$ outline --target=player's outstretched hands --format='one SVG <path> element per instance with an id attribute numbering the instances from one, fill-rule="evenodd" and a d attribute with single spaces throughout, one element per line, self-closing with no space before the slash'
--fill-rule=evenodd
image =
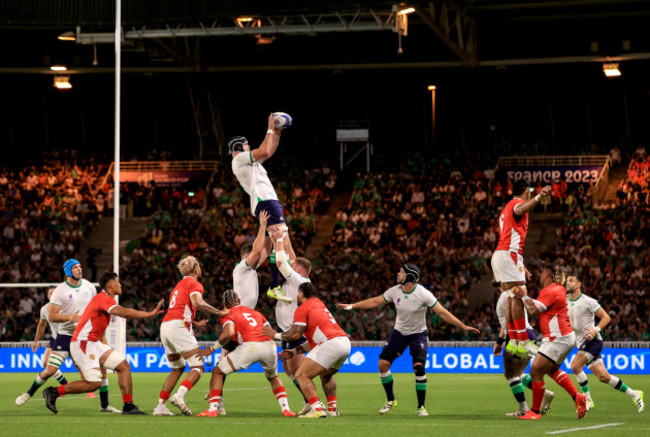
<path id="1" fill-rule="evenodd" d="M 221 318 L 224 317 L 230 313 L 229 309 L 225 308 L 222 310 L 219 311 L 221 312 L 217 315 Z"/>
<path id="2" fill-rule="evenodd" d="M 274 113 L 270 113 L 268 119 L 268 125 L 267 129 L 269 130 L 273 130 L 275 134 L 281 132 L 281 130 L 276 128 L 275 120 L 276 120 L 273 114 Z"/>
<path id="3" fill-rule="evenodd" d="M 195 330 L 200 331 L 204 329 L 208 322 L 208 319 L 204 319 L 202 320 L 193 322 Z"/>
<path id="4" fill-rule="evenodd" d="M 262 327 L 262 330 L 264 334 L 272 338 L 275 337 L 273 336 L 277 333 L 270 325 L 266 325 Z"/>
<path id="5" fill-rule="evenodd" d="M 38 348 L 38 342 L 36 341 L 34 341 L 32 345 L 31 349 L 33 353 L 37 353 L 36 352 Z"/>
<path id="6" fill-rule="evenodd" d="M 543 197 L 545 196 L 549 196 L 551 193 L 552 189 L 550 185 L 547 185 L 543 187 L 539 194 L 540 195 Z"/>
<path id="7" fill-rule="evenodd" d="M 352 306 L 351 304 L 343 303 L 336 303 L 336 308 L 341 310 L 345 310 L 347 311 L 352 310 Z"/>
<path id="8" fill-rule="evenodd" d="M 295 349 L 285 349 L 287 350 L 283 350 L 278 354 L 279 358 L 282 362 L 286 362 L 288 360 L 292 358 L 296 355 L 296 353 Z"/>
<path id="9" fill-rule="evenodd" d="M 203 358 L 210 356 L 213 352 L 213 351 L 210 346 L 205 348 L 200 350 L 199 355 Z"/>
<path id="10" fill-rule="evenodd" d="M 480 334 L 480 332 L 477 328 L 471 327 L 473 326 L 464 325 L 463 330 L 466 331 L 473 332 L 477 334 Z"/>
<path id="11" fill-rule="evenodd" d="M 154 317 L 158 315 L 164 311 L 162 308 L 162 306 L 164 303 L 164 299 L 161 299 L 158 303 L 154 310 L 152 311 L 150 317 Z"/>
<path id="12" fill-rule="evenodd" d="M 526 276 L 526 280 L 529 281 L 531 280 L 533 276 L 532 275 L 526 267 L 524 267 L 525 275 Z"/>
<path id="13" fill-rule="evenodd" d="M 493 354 L 498 357 L 499 356 L 501 355 L 502 347 L 500 344 L 495 344 L 495 345 L 493 349 Z"/>
<path id="14" fill-rule="evenodd" d="M 524 287 L 516 286 L 513 288 L 513 292 L 515 296 L 521 299 L 527 295 L 527 292 L 525 288 Z"/>
<path id="15" fill-rule="evenodd" d="M 269 215 L 267 211 L 266 210 L 262 210 L 260 213 L 259 218 L 260 226 L 266 229 L 268 220 Z"/>

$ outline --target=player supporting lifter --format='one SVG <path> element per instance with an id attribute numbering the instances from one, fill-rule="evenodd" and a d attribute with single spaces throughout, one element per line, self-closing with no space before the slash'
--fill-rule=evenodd
<path id="1" fill-rule="evenodd" d="M 594 404 L 589 389 L 587 375 L 582 371 L 585 365 L 597 376 L 599 381 L 606 384 L 628 395 L 636 406 L 639 413 L 645 409 L 642 391 L 634 390 L 626 385 L 620 378 L 609 374 L 605 367 L 600 353 L 603 347 L 603 340 L 600 333 L 609 323 L 611 319 L 606 310 L 602 308 L 598 301 L 582 293 L 581 289 L 582 285 L 577 274 L 571 274 L 567 276 L 566 287 L 568 294 L 568 311 L 572 326 L 576 335 L 579 350 L 571 363 L 571 368 L 577 379 L 583 393 L 586 397 L 587 410 L 593 409 Z M 594 317 L 598 317 L 600 321 L 596 326 Z"/>
<path id="2" fill-rule="evenodd" d="M 300 339 L 304 334 L 308 340 L 295 348 L 282 350 L 282 356 L 285 361 L 302 353 L 309 352 L 296 372 L 296 378 L 311 407 L 310 411 L 298 416 L 304 418 L 324 418 L 341 416 L 337 407 L 336 390 L 336 382 L 333 376 L 341 368 L 351 351 L 351 343 L 346 333 L 338 324 L 325 305 L 318 297 L 318 290 L 309 282 L 300 283 L 297 299 L 300 306 L 296 309 L 292 326 L 287 332 L 278 333 L 268 325 L 264 327 L 264 333 L 284 342 L 291 342 Z M 319 375 L 328 404 L 326 413 L 324 405 L 320 401 L 312 379 Z"/>
<path id="3" fill-rule="evenodd" d="M 502 354 L 503 344 L 507 345 L 503 353 L 504 375 L 519 406 L 517 411 L 510 413 L 506 413 L 506 416 L 517 417 L 524 415 L 529 410 L 524 391 L 524 387 L 531 388 L 531 376 L 523 373 L 528 366 L 530 359 L 529 355 L 520 356 L 516 354 L 516 348 L 514 348 L 507 335 L 506 308 L 508 297 L 506 293 L 501 292 L 496 306 L 496 313 L 501 327 L 499 337 L 493 349 L 494 356 L 498 356 Z M 545 393 L 541 409 L 541 414 L 546 414 L 550 408 L 551 403 L 556 394 L 547 389 Z M 530 339 L 535 340 L 536 336 L 532 326 L 529 325 L 527 313 L 525 311 L 526 327 Z"/>
<path id="4" fill-rule="evenodd" d="M 250 205 L 252 214 L 259 219 L 260 210 L 268 211 L 269 216 L 268 221 L 268 229 L 269 237 L 277 229 L 288 231 L 283 213 L 283 206 L 279 201 L 277 195 L 262 163 L 274 155 L 278 147 L 282 130 L 275 127 L 275 117 L 271 114 L 268 118 L 268 127 L 266 135 L 260 147 L 252 150 L 246 137 L 238 136 L 230 139 L 228 143 L 229 154 L 233 155 L 232 164 L 232 170 L 242 187 L 250 197 Z M 290 302 L 289 298 L 283 294 L 279 286 L 279 275 L 272 251 L 272 243 L 270 238 L 266 240 L 266 253 L 271 255 L 271 286 L 267 293 L 268 296 L 283 302 Z M 291 248 L 287 245 L 286 249 L 290 254 L 291 258 L 295 257 L 291 252 Z M 266 258 L 261 258 L 260 263 L 264 262 Z"/>
<path id="5" fill-rule="evenodd" d="M 62 267 L 67 280 L 57 286 L 51 296 L 48 306 L 47 319 L 49 323 L 58 323 L 58 331 L 52 347 L 52 351 L 48 359 L 46 368 L 39 373 L 26 395 L 30 395 L 25 401 L 35 393 L 37 389 L 41 386 L 54 374 L 62 384 L 59 368 L 70 354 L 70 341 L 81 315 L 91 300 L 97 293 L 95 286 L 83 278 L 83 270 L 79 261 L 75 259 L 67 259 Z M 102 374 L 100 392 L 100 412 L 120 413 L 120 411 L 109 405 L 108 386 L 108 380 L 105 369 L 102 369 Z M 20 399 L 25 397 L 25 393 L 16 400 L 17 405 Z"/>
<path id="6" fill-rule="evenodd" d="M 258 303 L 259 295 L 259 281 L 257 271 L 261 260 L 267 259 L 268 254 L 265 247 L 266 239 L 266 232 L 268 217 L 267 211 L 262 210 L 259 217 L 260 225 L 257 237 L 252 245 L 248 243 L 243 244 L 240 249 L 240 260 L 233 269 L 233 290 L 239 298 L 243 306 L 254 309 Z M 237 347 L 236 340 L 232 340 L 222 346 L 222 350 L 221 359 Z M 221 397 L 218 414 L 221 415 L 226 415 L 223 397 Z M 209 398 L 209 392 L 205 397 L 207 401 Z"/>
<path id="7" fill-rule="evenodd" d="M 275 307 L 275 317 L 279 328 L 285 332 L 290 330 L 292 326 L 295 312 L 298 306 L 298 289 L 301 284 L 310 282 L 311 263 L 307 258 L 299 257 L 289 260 L 289 256 L 285 250 L 288 238 L 286 230 L 276 229 L 272 235 L 276 251 L 276 259 L 278 268 L 285 279 L 282 289 L 284 295 L 290 298 L 289 302 L 278 302 Z M 298 369 L 302 364 L 304 357 L 304 353 L 298 353 L 284 359 L 283 363 L 284 371 L 301 393 L 304 400 L 303 408 L 299 411 L 299 415 L 307 414 L 311 410 L 311 406 L 306 395 L 302 391 L 301 387 L 297 380 L 296 375 Z M 282 342 L 282 349 L 302 350 L 297 348 L 307 340 L 304 336 L 299 336 L 295 339 Z"/>
<path id="8" fill-rule="evenodd" d="M 198 280 L 201 276 L 202 271 L 198 260 L 192 256 L 188 256 L 180 260 L 177 266 L 183 278 L 173 289 L 170 295 L 169 306 L 160 328 L 160 336 L 172 370 L 165 380 L 159 398 L 159 402 L 152 415 L 174 415 L 165 405 L 168 398 L 172 404 L 180 409 L 181 413 L 188 416 L 192 414 L 190 410 L 185 403 L 184 396 L 199 380 L 204 370 L 203 358 L 200 354 L 200 349 L 193 331 L 193 326 L 196 310 L 222 317 L 226 315 L 228 311 L 221 311 L 213 307 L 204 301 L 202 297 L 204 290 L 203 286 Z M 186 364 L 191 368 L 176 393 L 170 397 L 172 391 L 185 370 Z"/>
<path id="9" fill-rule="evenodd" d="M 425 367 L 428 345 L 428 335 L 426 321 L 426 313 L 429 307 L 445 321 L 464 331 L 479 333 L 477 329 L 466 325 L 459 320 L 438 302 L 434 295 L 427 289 L 417 283 L 421 272 L 418 267 L 411 263 L 404 263 L 396 275 L 398 284 L 385 291 L 382 295 L 351 304 L 337 303 L 337 308 L 346 310 L 359 309 L 370 309 L 393 302 L 395 306 L 397 317 L 394 327 L 379 357 L 379 374 L 387 397 L 385 405 L 377 412 L 381 414 L 386 414 L 397 405 L 393 390 L 393 380 L 390 368 L 395 359 L 402 355 L 406 348 L 409 347 L 415 375 L 415 385 L 418 405 L 417 414 L 421 416 L 428 416 L 425 405 L 427 382 Z"/>
<path id="10" fill-rule="evenodd" d="M 209 409 L 199 413 L 197 417 L 217 417 L 223 389 L 223 384 L 225 376 L 243 369 L 247 369 L 251 365 L 259 362 L 262 367 L 285 417 L 296 417 L 295 413 L 290 410 L 285 388 L 277 373 L 277 360 L 276 347 L 271 336 L 266 335 L 262 330 L 263 326 L 268 326 L 268 321 L 262 314 L 249 307 L 242 305 L 239 296 L 232 290 L 227 290 L 223 296 L 223 304 L 231 313 L 221 319 L 223 330 L 218 340 L 210 347 L 201 351 L 204 358 L 232 340 L 237 339 L 238 346 L 235 350 L 222 357 L 213 370 L 212 377 L 210 382 Z"/>
<path id="11" fill-rule="evenodd" d="M 541 406 L 545 392 L 544 375 L 549 375 L 563 388 L 567 391 L 574 401 L 577 409 L 579 420 L 586 416 L 586 399 L 583 394 L 579 394 L 570 378 L 564 371 L 560 370 L 560 366 L 575 345 L 575 337 L 568 314 L 566 291 L 563 285 L 565 277 L 561 270 L 553 265 L 548 265 L 543 268 L 540 280 L 542 287 L 536 300 L 527 296 L 524 288 L 516 288 L 515 295 L 522 300 L 529 314 L 538 316 L 540 329 L 544 337 L 542 344 L 532 363 L 530 375 L 532 379 L 533 402 L 532 409 L 518 419 L 530 420 L 541 419 Z"/>
<path id="12" fill-rule="evenodd" d="M 510 297 L 506 306 L 506 317 L 508 334 L 519 355 L 534 355 L 537 349 L 529 337 L 526 328 L 524 307 L 519 299 L 512 299 L 515 288 L 522 288 L 525 292 L 526 277 L 528 273 L 523 263 L 523 249 L 528 228 L 529 214 L 544 196 L 548 196 L 551 190 L 551 186 L 545 186 L 540 193 L 531 199 L 531 188 L 529 183 L 522 178 L 515 182 L 513 189 L 514 197 L 499 214 L 499 240 L 498 245 L 491 259 L 492 270 L 495 278 L 500 284 L 500 289 Z"/>
<path id="13" fill-rule="evenodd" d="M 122 294 L 122 288 L 116 273 L 112 272 L 107 272 L 98 280 L 102 291 L 93 297 L 83 313 L 71 339 L 70 348 L 73 359 L 78 366 L 84 379 L 56 387 L 49 387 L 43 391 L 46 407 L 55 414 L 58 412 L 55 399 L 68 393 L 84 393 L 97 390 L 101 385 L 101 373 L 100 368 L 111 369 L 117 372 L 123 400 L 122 414 L 146 414 L 138 409 L 133 403 L 131 370 L 129 364 L 123 356 L 102 341 L 112 315 L 132 319 L 138 319 L 154 317 L 162 312 L 162 299 L 153 311 L 146 312 L 123 307 L 117 304 L 114 297 Z"/>

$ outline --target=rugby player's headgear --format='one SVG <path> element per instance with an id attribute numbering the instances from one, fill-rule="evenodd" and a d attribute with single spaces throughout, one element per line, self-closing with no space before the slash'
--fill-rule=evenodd
<path id="1" fill-rule="evenodd" d="M 240 152 L 244 151 L 244 147 L 243 149 L 244 144 L 248 142 L 247 138 L 242 136 L 237 136 L 232 138 L 228 141 L 228 145 L 229 155 L 231 155 L 235 152 Z"/>
<path id="2" fill-rule="evenodd" d="M 76 265 L 81 263 L 76 259 L 72 258 L 65 261 L 63 268 L 64 272 L 67 277 L 74 277 L 74 276 L 72 272 L 72 268 Z"/>
<path id="3" fill-rule="evenodd" d="M 401 284 L 403 285 L 410 282 L 417 283 L 419 279 L 420 273 L 420 269 L 415 265 L 411 263 L 405 263 L 402 267 L 406 275 L 404 279 Z"/>

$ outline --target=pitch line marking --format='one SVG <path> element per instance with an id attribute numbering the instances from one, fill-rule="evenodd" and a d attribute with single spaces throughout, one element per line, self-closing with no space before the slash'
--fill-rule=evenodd
<path id="1" fill-rule="evenodd" d="M 597 429 L 601 428 L 617 426 L 623 425 L 625 423 L 607 423 L 609 424 L 604 424 L 586 427 L 575 428 L 556 431 L 546 432 L 546 434 L 558 434 L 572 432 L 587 430 Z"/>

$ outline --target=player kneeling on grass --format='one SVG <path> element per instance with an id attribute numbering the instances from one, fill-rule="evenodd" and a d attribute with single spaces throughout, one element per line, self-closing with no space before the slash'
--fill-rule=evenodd
<path id="1" fill-rule="evenodd" d="M 325 305 L 317 296 L 318 292 L 313 284 L 307 282 L 300 284 L 297 300 L 300 306 L 295 310 L 293 325 L 289 331 L 282 333 L 278 333 L 269 326 L 264 326 L 264 333 L 277 339 L 287 342 L 298 340 L 304 334 L 308 341 L 293 349 L 285 349 L 282 353 L 283 360 L 287 360 L 299 353 L 309 352 L 298 369 L 295 375 L 301 389 L 311 406 L 311 410 L 305 414 L 298 416 L 306 418 L 324 418 L 328 416 L 333 417 L 340 415 L 336 405 L 336 382 L 333 376 L 341 368 L 351 351 L 351 343 L 346 333 L 338 324 Z M 324 405 L 320 402 L 315 385 L 312 380 L 319 375 L 327 400 L 328 406 L 326 414 Z"/>
<path id="2" fill-rule="evenodd" d="M 125 308 L 117 304 L 114 297 L 122 294 L 122 289 L 117 273 L 107 272 L 98 280 L 102 291 L 93 298 L 85 309 L 73 334 L 70 347 L 72 357 L 82 373 L 84 380 L 75 381 L 55 388 L 49 387 L 43 391 L 46 407 L 56 415 L 57 411 L 55 399 L 67 393 L 85 393 L 95 391 L 101 387 L 101 368 L 116 370 L 118 374 L 118 380 L 122 394 L 124 404 L 121 414 L 146 414 L 138 409 L 133 403 L 132 388 L 132 379 L 130 366 L 124 357 L 101 341 L 112 315 L 132 319 L 139 319 L 153 317 L 161 313 L 162 299 L 153 311 L 148 312 Z"/>
<path id="3" fill-rule="evenodd" d="M 265 334 L 262 328 L 268 326 L 268 322 L 262 314 L 248 307 L 241 305 L 238 295 L 232 290 L 227 290 L 223 296 L 223 304 L 231 312 L 226 316 L 221 318 L 223 329 L 221 335 L 214 345 L 201 351 L 201 356 L 206 357 L 229 342 L 233 338 L 237 339 L 238 345 L 233 351 L 222 357 L 212 373 L 209 398 L 210 405 L 209 409 L 199 413 L 197 417 L 217 417 L 223 389 L 225 376 L 237 371 L 248 368 L 252 364 L 259 362 L 264 370 L 264 374 L 269 381 L 285 417 L 293 417 L 297 415 L 290 410 L 285 388 L 277 373 L 277 360 L 276 347 L 271 337 Z"/>

